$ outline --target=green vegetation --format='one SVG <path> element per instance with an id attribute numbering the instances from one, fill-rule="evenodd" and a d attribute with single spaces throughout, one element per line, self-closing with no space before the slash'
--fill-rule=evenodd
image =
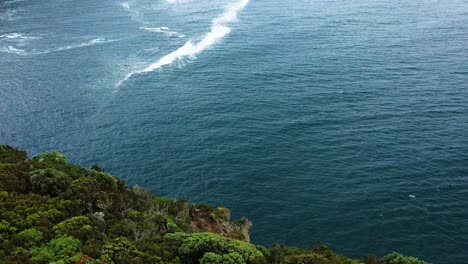
<path id="1" fill-rule="evenodd" d="M 254 264 L 396 264 L 426 264 L 424 261 L 394 253 L 388 255 L 380 259 L 374 256 L 368 256 L 361 259 L 353 259 L 339 255 L 322 245 L 315 246 L 310 249 L 304 249 L 275 245 L 267 248 L 249 243 L 248 233 L 251 223 L 245 218 L 235 222 L 230 222 L 230 211 L 224 207 L 216 208 L 206 205 L 196 205 L 183 200 L 159 197 L 155 197 L 138 186 L 128 187 L 124 181 L 105 172 L 99 166 L 93 166 L 90 170 L 68 163 L 64 155 L 56 151 L 44 153 L 29 159 L 26 153 L 8 146 L 0 145 L 0 263 L 59 263 L 64 264 L 107 263 L 126 264 L 151 263 Z"/>

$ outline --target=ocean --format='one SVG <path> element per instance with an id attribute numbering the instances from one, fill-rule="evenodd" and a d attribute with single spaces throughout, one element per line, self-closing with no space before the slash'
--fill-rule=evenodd
<path id="1" fill-rule="evenodd" d="M 395 251 L 419 257 L 436 264 L 468 264 L 468 0 L 417 0 L 409 1 L 355 0 L 351 1 L 313 0 L 274 1 L 270 0 L 123 0 L 80 1 L 64 0 L 0 0 L 0 143 L 13 145 L 34 154 L 53 149 L 62 151 L 70 161 L 85 166 L 99 164 L 109 172 L 148 189 L 156 195 L 181 198 L 231 208 L 234 219 L 244 216 L 253 221 L 252 242 L 266 246 L 275 243 L 306 247 L 320 241 L 339 253 L 357 257 L 372 253 L 382 255 Z"/>

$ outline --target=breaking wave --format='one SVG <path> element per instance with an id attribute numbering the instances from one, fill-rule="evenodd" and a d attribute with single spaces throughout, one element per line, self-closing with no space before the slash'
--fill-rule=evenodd
<path id="1" fill-rule="evenodd" d="M 128 2 L 123 2 L 119 4 L 124 8 L 128 10 L 129 8 L 130 10 L 130 6 Z"/>
<path id="2" fill-rule="evenodd" d="M 132 72 L 126 75 L 117 85 L 119 86 L 134 75 L 153 71 L 170 64 L 185 57 L 192 57 L 205 50 L 211 47 L 230 33 L 231 29 L 228 24 L 237 20 L 238 13 L 245 8 L 249 1 L 250 0 L 240 0 L 237 2 L 229 5 L 225 8 L 225 12 L 220 16 L 212 20 L 211 31 L 204 35 L 204 36 L 199 42 L 195 43 L 191 41 L 186 42 L 183 46 L 148 66 L 142 70 Z"/>

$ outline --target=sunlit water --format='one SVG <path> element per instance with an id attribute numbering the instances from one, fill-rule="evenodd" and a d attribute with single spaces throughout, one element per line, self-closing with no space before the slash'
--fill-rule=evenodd
<path id="1" fill-rule="evenodd" d="M 308 0 L 275 1 L 267 0 L 198 1 L 194 0 L 66 1 L 0 0 L 0 142 L 14 145 L 35 153 L 56 148 L 64 152 L 71 161 L 87 166 L 97 163 L 133 184 L 139 184 L 159 195 L 187 198 L 192 201 L 228 206 L 236 217 L 245 216 L 253 220 L 252 241 L 264 245 L 276 242 L 305 247 L 319 240 L 341 253 L 357 257 L 368 253 L 385 254 L 395 250 L 437 263 L 468 264 L 468 2 L 463 0 L 432 1 L 428 0 L 403 1 L 361 0 L 352 1 Z"/>

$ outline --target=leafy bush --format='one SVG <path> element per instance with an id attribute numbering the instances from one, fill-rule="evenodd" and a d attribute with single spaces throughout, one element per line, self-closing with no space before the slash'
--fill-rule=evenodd
<path id="1" fill-rule="evenodd" d="M 47 245 L 40 247 L 33 248 L 31 252 L 32 254 L 32 260 L 41 263 L 50 263 L 58 261 L 66 261 L 76 255 L 80 255 L 81 247 L 81 242 L 77 239 L 70 236 L 59 236 L 50 241 Z"/>
<path id="2" fill-rule="evenodd" d="M 244 264 L 246 263 L 240 254 L 236 252 L 232 252 L 227 254 L 220 255 L 210 252 L 206 253 L 205 253 L 203 257 L 200 261 L 201 264 Z"/>
<path id="3" fill-rule="evenodd" d="M 46 152 L 42 153 L 37 155 L 33 157 L 33 160 L 36 161 L 48 163 L 66 163 L 67 161 L 66 157 L 63 154 L 56 150 L 52 150 L 54 151 Z"/>
<path id="4" fill-rule="evenodd" d="M 418 258 L 413 257 L 409 256 L 405 256 L 395 252 L 392 253 L 385 256 L 381 259 L 382 264 L 429 264 L 429 263 L 418 259 Z"/>
<path id="5" fill-rule="evenodd" d="M 45 169 L 40 169 L 32 172 L 31 180 L 33 191 L 34 191 L 40 194 L 47 194 L 52 196 L 56 196 L 62 192 L 67 188 L 69 184 L 69 180 L 66 174 L 54 168 L 49 168 Z"/>
<path id="6" fill-rule="evenodd" d="M 68 235 L 73 236 L 81 240 L 81 241 L 85 241 L 89 239 L 99 237 L 100 235 L 97 224 L 94 218 L 91 220 L 89 216 L 85 216 L 76 216 L 65 220 L 61 222 L 54 226 L 53 226 L 52 230 L 58 235 Z"/>
<path id="7" fill-rule="evenodd" d="M 105 262 L 112 263 L 143 263 L 144 253 L 138 250 L 128 239 L 124 238 L 118 238 L 108 242 L 102 247 L 101 254 L 101 260 Z"/>
<path id="8" fill-rule="evenodd" d="M 255 263 L 264 258 L 263 254 L 252 244 L 236 240 L 234 240 L 212 233 L 194 233 L 190 234 L 186 233 L 173 233 L 165 235 L 165 240 L 171 245 L 177 248 L 180 257 L 188 263 L 196 263 L 196 261 L 204 257 L 205 253 L 211 252 L 220 255 L 228 254 L 236 251 L 242 258 L 245 263 Z M 210 255 L 206 258 L 214 259 L 214 255 Z"/>
<path id="9" fill-rule="evenodd" d="M 21 245 L 21 244 L 28 248 L 33 246 L 37 246 L 43 239 L 43 233 L 35 228 L 31 228 L 22 231 L 17 234 L 16 235 L 14 239 L 16 240 L 16 244 Z"/>
<path id="10" fill-rule="evenodd" d="M 0 145 L 0 159 L 2 163 L 10 164 L 8 163 L 14 164 L 27 160 L 28 157 L 26 152 L 24 151 L 18 150 L 10 146 L 4 145 Z"/>

